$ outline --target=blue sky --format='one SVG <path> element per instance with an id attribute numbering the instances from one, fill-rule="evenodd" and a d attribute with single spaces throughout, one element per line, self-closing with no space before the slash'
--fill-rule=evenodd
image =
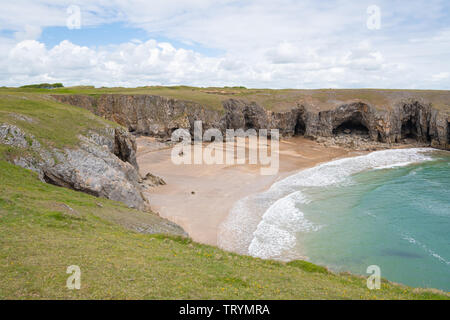
<path id="1" fill-rule="evenodd" d="M 70 29 L 65 26 L 57 26 L 44 28 L 38 40 L 46 44 L 47 47 L 53 47 L 64 40 L 68 40 L 73 43 L 82 46 L 92 47 L 123 43 L 135 40 L 146 41 L 149 37 L 148 33 L 142 29 L 125 25 L 127 24 L 116 22 L 118 23 L 105 24 L 94 26 L 88 26 L 78 29 Z"/>
<path id="2" fill-rule="evenodd" d="M 291 0 L 269 1 L 265 0 L 251 1 L 218 0 L 154 1 L 132 0 L 95 1 L 18 0 L 2 4 L 3 9 L 0 13 L 0 85 L 21 85 L 25 83 L 56 81 L 67 85 L 86 84 L 105 86 L 171 85 L 178 84 L 209 86 L 244 85 L 248 87 L 293 88 L 347 88 L 364 87 L 448 89 L 450 84 L 450 1 L 439 0 L 419 1 L 388 0 L 370 1 L 299 1 Z M 368 8 L 373 5 L 379 10 L 379 28 L 370 28 L 368 22 L 374 15 Z M 68 20 L 74 21 L 73 6 L 79 10 L 80 29 L 68 29 Z"/>
<path id="3" fill-rule="evenodd" d="M 78 29 L 70 29 L 65 26 L 48 27 L 44 28 L 38 40 L 43 43 L 49 48 L 58 45 L 62 40 L 67 40 L 80 46 L 95 47 L 113 45 L 134 41 L 139 41 L 144 42 L 148 40 L 153 39 L 159 42 L 168 42 L 177 48 L 183 48 L 189 50 L 193 50 L 202 54 L 210 56 L 216 56 L 224 52 L 222 50 L 206 47 L 196 43 L 184 43 L 180 41 L 168 38 L 161 34 L 149 32 L 144 29 L 128 25 L 123 22 L 117 22 L 113 23 L 107 23 L 99 25 L 88 26 Z M 7 31 L 10 37 L 13 37 L 13 32 L 10 30 Z"/>

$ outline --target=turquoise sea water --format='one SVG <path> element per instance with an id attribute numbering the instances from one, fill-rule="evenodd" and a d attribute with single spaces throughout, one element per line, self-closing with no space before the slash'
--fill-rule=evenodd
<path id="1" fill-rule="evenodd" d="M 243 199 L 236 203 L 220 230 L 218 238 L 219 245 L 225 249 L 266 259 L 292 260 L 302 258 L 326 266 L 335 271 L 345 271 L 368 276 L 366 272 L 368 266 L 375 265 L 380 266 L 382 278 L 416 287 L 430 287 L 450 291 L 450 152 L 427 149 L 401 149 L 379 151 L 356 157 L 337 160 L 301 171 L 273 184 L 269 190 Z"/>
<path id="2" fill-rule="evenodd" d="M 366 171 L 351 176 L 352 183 L 328 188 L 313 188 L 305 192 L 311 201 L 307 204 L 298 204 L 306 219 L 322 227 L 317 232 L 297 233 L 298 248 L 314 262 L 328 266 L 332 269 L 340 271 L 344 270 L 360 274 L 366 274 L 366 268 L 370 265 L 379 265 L 383 278 L 417 287 L 431 287 L 450 291 L 450 155 L 436 152 L 433 156 L 436 160 L 399 167 Z"/>

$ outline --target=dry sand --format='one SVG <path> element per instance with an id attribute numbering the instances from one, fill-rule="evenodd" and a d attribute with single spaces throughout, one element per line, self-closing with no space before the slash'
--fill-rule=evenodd
<path id="1" fill-rule="evenodd" d="M 157 142 L 154 138 L 140 137 L 137 140 L 138 147 L 137 158 L 142 176 L 149 172 L 161 177 L 166 181 L 167 185 L 149 188 L 145 193 L 149 200 L 154 211 L 183 227 L 193 240 L 204 244 L 217 245 L 217 234 L 219 226 L 227 216 L 234 203 L 238 200 L 249 195 L 266 190 L 272 184 L 276 181 L 301 170 L 324 162 L 356 154 L 339 147 L 325 147 L 313 141 L 303 138 L 296 138 L 280 141 L 279 150 L 279 156 L 280 166 L 278 174 L 269 176 L 260 175 L 259 166 L 246 164 L 242 165 L 193 165 L 174 165 L 171 160 L 171 149 Z"/>

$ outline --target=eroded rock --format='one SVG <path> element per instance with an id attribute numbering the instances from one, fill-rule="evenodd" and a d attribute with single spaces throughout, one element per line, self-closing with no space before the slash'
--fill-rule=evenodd
<path id="1" fill-rule="evenodd" d="M 32 146 L 34 140 L 32 136 L 28 135 L 18 127 L 14 125 L 6 124 L 2 124 L 0 127 L 0 143 L 8 145 L 15 146 L 21 148 L 26 148 Z"/>
<path id="2" fill-rule="evenodd" d="M 448 115 L 435 109 L 423 99 L 406 99 L 392 102 L 392 107 L 379 109 L 357 99 L 347 102 L 338 102 L 330 103 L 329 108 L 317 110 L 314 106 L 303 104 L 293 105 L 288 111 L 280 112 L 267 111 L 256 103 L 235 99 L 228 99 L 223 102 L 224 112 L 207 109 L 195 103 L 162 97 L 146 95 L 102 95 L 94 103 L 79 96 L 54 96 L 56 100 L 89 109 L 95 104 L 95 113 L 125 126 L 133 133 L 155 136 L 167 139 L 176 128 L 188 129 L 193 136 L 194 120 L 203 121 L 203 130 L 210 128 L 218 128 L 224 135 L 226 129 L 279 129 L 282 136 L 304 135 L 308 137 L 333 137 L 344 131 L 349 132 L 349 136 L 366 136 L 372 141 L 390 144 L 401 143 L 406 139 L 417 141 L 440 149 L 450 149 L 450 119 Z"/>
<path id="3" fill-rule="evenodd" d="M 10 145 L 18 148 L 32 150 L 34 155 L 22 156 L 12 160 L 14 164 L 37 172 L 42 181 L 56 185 L 69 188 L 98 196 L 125 203 L 130 207 L 142 210 L 148 209 L 148 204 L 146 199 L 143 195 L 139 184 L 140 180 L 136 158 L 136 149 L 135 138 L 125 130 L 118 128 L 114 129 L 108 128 L 103 133 L 93 132 L 87 137 L 81 135 L 79 146 L 62 150 L 44 147 L 33 136 L 16 126 L 8 124 L 0 124 L 0 143 Z"/>
<path id="4" fill-rule="evenodd" d="M 154 187 L 162 185 L 166 185 L 166 183 L 162 178 L 152 174 L 153 173 L 147 173 L 145 177 L 143 179 L 143 184 L 147 187 Z"/>

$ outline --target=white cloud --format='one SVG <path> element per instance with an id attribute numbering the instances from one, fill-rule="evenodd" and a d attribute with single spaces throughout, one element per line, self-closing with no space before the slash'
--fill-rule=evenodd
<path id="1" fill-rule="evenodd" d="M 18 31 L 14 33 L 16 39 L 18 40 L 37 39 L 41 34 L 42 29 L 38 26 L 35 26 L 25 25 L 23 29 Z"/>
<path id="2" fill-rule="evenodd" d="M 174 47 L 169 43 L 152 40 L 143 43 L 131 42 L 99 49 L 79 46 L 66 40 L 52 48 L 46 48 L 44 44 L 34 40 L 26 40 L 18 43 L 9 51 L 8 64 L 4 66 L 10 77 L 5 85 L 13 85 L 25 82 L 40 82 L 44 79 L 62 82 L 70 85 L 90 83 L 99 86 L 125 85 L 132 86 L 154 84 L 230 85 L 241 84 L 252 86 L 270 86 L 275 87 L 321 85 L 328 86 L 335 83 L 353 84 L 350 75 L 360 79 L 357 73 L 383 68 L 383 59 L 369 49 L 365 51 L 357 50 L 354 56 L 352 51 L 337 59 L 319 56 L 312 50 L 303 54 L 301 49 L 292 45 L 281 45 L 281 50 L 275 50 L 275 55 L 263 55 L 261 59 L 250 62 L 243 60 L 235 59 L 231 56 L 219 57 L 208 57 L 190 50 Z M 372 77 L 366 73 L 367 80 Z"/>
<path id="3" fill-rule="evenodd" d="M 129 86 L 159 84 L 220 85 L 245 85 L 251 87 L 359 87 L 426 88 L 444 89 L 450 86 L 450 57 L 449 28 L 437 22 L 448 17 L 445 13 L 446 2 L 439 0 L 420 1 L 412 0 L 407 3 L 382 0 L 377 2 L 382 10 L 382 29 L 374 31 L 366 29 L 367 7 L 372 1 L 296 1 L 292 0 L 272 1 L 193 0 L 187 1 L 102 0 L 98 1 L 78 0 L 42 0 L 36 1 L 17 0 L 3 4 L 0 14 L 0 29 L 14 30 L 15 40 L 0 38 L 0 85 L 18 85 L 46 80 L 61 81 L 68 85 L 74 84 L 115 85 Z M 160 36 L 198 48 L 198 52 L 176 47 L 169 43 L 152 40 L 144 42 L 132 40 L 119 45 L 100 47 L 83 47 L 65 40 L 53 48 L 48 48 L 38 40 L 42 30 L 49 26 L 66 26 L 68 5 L 79 5 L 82 12 L 82 28 L 120 21 L 130 26 L 143 28 L 153 36 Z M 203 48 L 218 49 L 221 54 L 213 56 L 201 54 Z"/>
<path id="4" fill-rule="evenodd" d="M 433 81 L 439 81 L 450 78 L 450 73 L 448 72 L 443 72 L 436 74 L 432 76 Z"/>

